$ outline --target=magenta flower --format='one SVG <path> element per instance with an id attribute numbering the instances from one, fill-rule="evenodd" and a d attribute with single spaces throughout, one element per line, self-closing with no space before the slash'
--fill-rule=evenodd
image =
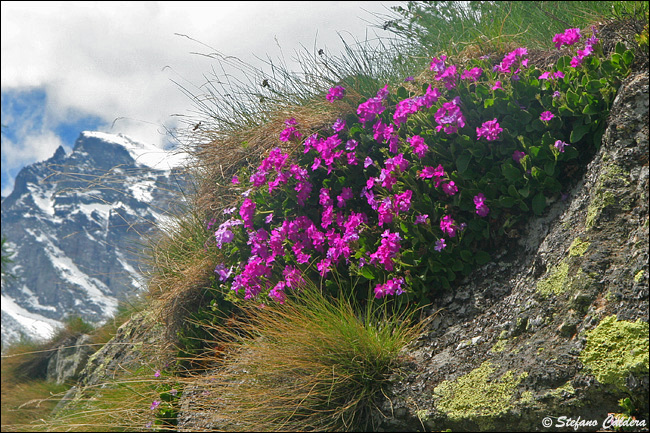
<path id="1" fill-rule="evenodd" d="M 303 134 L 299 132 L 295 126 L 290 126 L 286 128 L 280 133 L 280 141 L 287 142 L 292 140 L 301 138 Z"/>
<path id="2" fill-rule="evenodd" d="M 382 238 L 380 246 L 376 252 L 370 255 L 370 262 L 373 264 L 377 262 L 383 264 L 386 270 L 390 272 L 393 271 L 393 259 L 399 251 L 401 238 L 399 233 L 391 233 L 388 229 L 382 234 Z"/>
<path id="3" fill-rule="evenodd" d="M 569 145 L 569 143 L 564 142 L 560 140 L 557 140 L 554 145 L 561 153 L 564 153 L 565 150 L 564 149 L 565 146 Z"/>
<path id="4" fill-rule="evenodd" d="M 401 212 L 406 212 L 410 209 L 412 196 L 413 192 L 412 190 L 406 190 L 405 192 L 395 195 L 394 209 L 393 209 L 396 213 Z"/>
<path id="5" fill-rule="evenodd" d="M 382 298 L 388 295 L 399 295 L 404 293 L 402 286 L 404 283 L 404 278 L 400 278 L 389 279 L 385 284 L 378 284 L 375 288 L 375 297 L 378 299 Z"/>
<path id="6" fill-rule="evenodd" d="M 234 184 L 239 184 L 240 182 L 237 175 L 234 175 L 232 178 L 231 183 Z"/>
<path id="7" fill-rule="evenodd" d="M 503 130 L 498 123 L 496 118 L 492 120 L 484 122 L 480 128 L 476 127 L 477 135 L 477 140 L 484 136 L 487 141 L 493 141 L 499 139 L 499 135 Z"/>
<path id="8" fill-rule="evenodd" d="M 461 79 L 466 79 L 474 81 L 477 81 L 478 79 L 482 74 L 483 71 L 481 67 L 476 67 L 469 70 L 465 70 L 461 75 Z"/>
<path id="9" fill-rule="evenodd" d="M 442 238 L 437 241 L 436 241 L 434 249 L 439 252 L 440 252 L 447 246 L 444 238 Z"/>
<path id="10" fill-rule="evenodd" d="M 417 135 L 409 138 L 408 141 L 412 147 L 413 151 L 420 159 L 423 158 L 428 150 L 428 147 L 421 136 Z"/>
<path id="11" fill-rule="evenodd" d="M 474 197 L 474 203 L 476 208 L 476 212 L 479 216 L 483 217 L 487 216 L 489 212 L 489 208 L 485 205 L 485 199 L 486 199 L 482 192 L 478 194 L 478 195 Z"/>
<path id="12" fill-rule="evenodd" d="M 451 237 L 455 237 L 457 233 L 457 231 L 459 227 L 451 217 L 451 216 L 447 215 L 441 219 L 440 223 L 440 227 L 443 232 L 447 234 Z"/>
<path id="13" fill-rule="evenodd" d="M 415 219 L 415 224 L 426 224 L 429 217 L 428 214 L 420 214 L 422 215 L 417 215 Z"/>
<path id="14" fill-rule="evenodd" d="M 518 48 L 509 53 L 505 55 L 501 63 L 493 67 L 494 71 L 502 73 L 511 73 L 516 74 L 520 71 L 519 66 L 523 67 L 527 67 L 527 59 L 522 58 L 527 55 L 527 49 L 522 47 L 523 48 Z M 519 58 L 519 63 L 517 62 Z"/>
<path id="15" fill-rule="evenodd" d="M 449 182 L 442 184 L 443 193 L 444 191 L 447 195 L 451 196 L 455 195 L 458 191 L 458 189 L 454 181 L 450 181 Z"/>
<path id="16" fill-rule="evenodd" d="M 154 410 L 160 405 L 161 401 L 159 400 L 154 400 L 151 405 L 150 408 L 150 410 Z"/>
<path id="17" fill-rule="evenodd" d="M 436 131 L 444 130 L 446 134 L 451 134 L 457 132 L 458 128 L 461 128 L 465 126 L 465 118 L 458 105 L 461 102 L 456 98 L 451 102 L 444 103 L 441 108 L 438 109 L 434 116 L 435 119 L 439 126 L 436 127 Z"/>
<path id="18" fill-rule="evenodd" d="M 549 111 L 544 111 L 540 116 L 540 120 L 547 122 L 551 120 L 554 116 L 554 114 Z"/>
<path id="19" fill-rule="evenodd" d="M 329 92 L 326 96 L 326 98 L 329 102 L 333 103 L 335 100 L 339 100 L 343 98 L 345 94 L 345 90 L 346 89 L 341 86 L 337 86 L 330 88 Z"/>
<path id="20" fill-rule="evenodd" d="M 339 118 L 339 119 L 336 120 L 332 126 L 332 129 L 337 132 L 339 132 L 346 128 L 346 123 L 344 119 Z"/>
<path id="21" fill-rule="evenodd" d="M 438 74 L 435 80 L 443 81 L 447 89 L 450 90 L 456 87 L 457 77 L 457 69 L 455 65 L 452 65 L 445 69 L 445 70 L 442 74 Z"/>
<path id="22" fill-rule="evenodd" d="M 496 81 L 494 85 L 493 85 L 491 89 L 494 90 L 499 89 L 503 89 L 501 81 Z"/>
<path id="23" fill-rule="evenodd" d="M 357 109 L 357 113 L 361 122 L 365 125 L 369 121 L 373 120 L 377 115 L 382 113 L 385 109 L 383 103 L 383 99 L 375 97 L 369 99 L 365 102 L 360 104 Z"/>
<path id="24" fill-rule="evenodd" d="M 160 370 L 155 370 L 154 377 L 160 377 L 161 373 Z"/>
<path id="25" fill-rule="evenodd" d="M 575 44 L 581 37 L 579 28 L 573 28 L 571 29 L 566 29 L 563 34 L 557 34 L 553 37 L 553 41 L 557 49 L 560 49 L 563 44 L 569 46 Z"/>
<path id="26" fill-rule="evenodd" d="M 430 65 L 430 70 L 438 74 L 442 73 L 445 69 L 445 65 L 446 55 L 442 55 L 440 59 L 436 58 L 438 57 L 433 57 L 432 61 Z"/>
<path id="27" fill-rule="evenodd" d="M 524 152 L 515 150 L 517 151 L 514 151 L 512 157 L 515 162 L 520 163 L 521 159 L 526 155 Z"/>
<path id="28" fill-rule="evenodd" d="M 253 228 L 252 222 L 254 213 L 256 208 L 256 203 L 247 197 L 242 204 L 239 212 L 244 222 L 244 226 L 247 228 Z"/>
<path id="29" fill-rule="evenodd" d="M 225 265 L 223 263 L 219 264 L 215 267 L 215 273 L 216 273 L 220 276 L 220 281 L 227 281 L 230 277 L 232 273 L 232 266 L 230 269 L 226 269 Z"/>

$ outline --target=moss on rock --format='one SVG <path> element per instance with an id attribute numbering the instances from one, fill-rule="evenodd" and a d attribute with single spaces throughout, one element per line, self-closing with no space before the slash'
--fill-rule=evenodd
<path id="1" fill-rule="evenodd" d="M 612 315 L 604 319 L 593 329 L 586 333 L 587 343 L 578 358 L 600 383 L 612 385 L 621 390 L 626 390 L 626 379 L 630 373 L 648 373 L 649 355 L 649 324 L 638 319 L 636 322 L 618 321 L 616 316 Z"/>
<path id="2" fill-rule="evenodd" d="M 486 361 L 479 367 L 454 381 L 444 381 L 434 389 L 434 396 L 438 397 L 435 408 L 444 413 L 450 420 L 456 421 L 469 420 L 477 423 L 482 430 L 489 429 L 493 426 L 494 419 L 507 413 L 516 405 L 519 400 L 515 398 L 516 390 L 520 382 L 529 375 L 525 372 L 518 375 L 510 370 L 498 378 L 493 378 L 495 369 L 490 362 Z"/>
<path id="3" fill-rule="evenodd" d="M 561 263 L 551 270 L 548 277 L 538 281 L 537 286 L 537 292 L 546 297 L 552 294 L 559 295 L 563 293 L 566 290 L 569 268 L 567 261 L 562 261 Z"/>

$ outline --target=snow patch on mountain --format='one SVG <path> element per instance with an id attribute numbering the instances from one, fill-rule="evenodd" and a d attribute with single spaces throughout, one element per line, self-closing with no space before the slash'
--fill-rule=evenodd
<path id="1" fill-rule="evenodd" d="M 169 170 L 173 168 L 181 167 L 185 162 L 187 158 L 186 154 L 178 152 L 171 152 L 160 148 L 154 145 L 135 141 L 122 134 L 111 134 L 95 131 L 83 131 L 82 135 L 88 137 L 100 139 L 107 142 L 121 145 L 125 148 L 137 163 L 158 170 Z"/>
<path id="2" fill-rule="evenodd" d="M 66 256 L 64 252 L 55 245 L 55 240 L 50 238 L 43 233 L 37 234 L 34 230 L 26 229 L 27 233 L 31 235 L 45 248 L 48 258 L 63 278 L 72 284 L 81 287 L 88 295 L 91 302 L 101 307 L 107 317 L 117 311 L 118 302 L 116 298 L 108 295 L 110 291 L 106 285 L 96 278 L 91 277 L 80 270 L 70 258 Z"/>
<path id="3" fill-rule="evenodd" d="M 14 300 L 2 294 L 1 297 L 1 306 L 3 321 L 5 323 L 5 315 L 7 315 L 21 326 L 21 331 L 24 331 L 28 337 L 39 339 L 46 339 L 51 337 L 57 329 L 61 327 L 62 323 L 27 310 L 18 305 Z M 14 332 L 18 335 L 12 335 L 13 339 L 20 338 L 20 332 Z"/>

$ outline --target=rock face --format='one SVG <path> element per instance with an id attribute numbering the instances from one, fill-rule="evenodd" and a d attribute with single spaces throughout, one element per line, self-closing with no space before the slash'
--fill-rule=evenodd
<path id="1" fill-rule="evenodd" d="M 48 362 L 46 380 L 50 382 L 55 382 L 58 384 L 66 383 L 67 381 L 76 379 L 81 371 L 85 367 L 89 357 L 94 351 L 91 346 L 88 345 L 91 341 L 88 335 L 83 334 L 77 337 L 72 337 L 62 342 L 50 358 Z"/>
<path id="2" fill-rule="evenodd" d="M 153 146 L 136 142 L 123 135 L 113 135 L 96 132 L 83 132 L 76 142 L 73 151 L 68 155 L 61 146 L 49 160 L 25 167 L 16 178 L 14 191 L 2 201 L 2 236 L 7 238 L 10 250 L 14 252 L 10 271 L 16 278 L 2 278 L 2 345 L 23 335 L 40 338 L 46 337 L 67 315 L 77 315 L 89 322 L 100 322 L 114 313 L 119 299 L 138 290 L 141 280 L 141 259 L 147 236 L 153 234 L 156 224 L 164 223 L 165 212 L 181 200 L 178 192 L 184 182 L 182 172 L 175 168 L 174 156 Z"/>
<path id="3" fill-rule="evenodd" d="M 648 239 L 648 150 L 648 72 L 630 76 L 622 85 L 611 110 L 609 125 L 600 148 L 581 181 L 571 190 L 567 200 L 555 202 L 545 216 L 533 219 L 516 245 L 501 253 L 494 261 L 467 278 L 463 284 L 432 308 L 438 312 L 427 333 L 406 351 L 408 368 L 393 377 L 393 397 L 384 403 L 376 422 L 385 430 L 532 431 L 564 428 L 572 431 L 578 419 L 582 420 L 581 430 L 602 428 L 610 413 L 624 413 L 619 400 L 629 398 L 628 410 L 648 427 Z M 598 426 L 589 428 L 587 421 Z"/>

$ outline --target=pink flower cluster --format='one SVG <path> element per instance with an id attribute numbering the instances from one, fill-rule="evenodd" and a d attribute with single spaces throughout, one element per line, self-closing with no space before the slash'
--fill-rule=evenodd
<path id="1" fill-rule="evenodd" d="M 481 76 L 483 72 L 482 68 L 478 67 L 475 67 L 469 70 L 465 70 L 462 74 L 460 78 L 464 80 L 477 81 L 480 76 Z"/>
<path id="2" fill-rule="evenodd" d="M 484 193 L 479 193 L 478 195 L 474 197 L 474 203 L 476 208 L 476 212 L 479 216 L 484 217 L 488 215 L 489 211 L 489 209 L 485 203 L 486 197 L 482 194 Z"/>
<path id="3" fill-rule="evenodd" d="M 386 108 L 384 102 L 388 94 L 388 85 L 378 91 L 376 96 L 367 100 L 366 102 L 360 104 L 357 109 L 357 114 L 359 117 L 359 119 L 364 126 L 368 122 L 374 120 L 376 116 L 384 112 Z"/>
<path id="4" fill-rule="evenodd" d="M 326 96 L 327 101 L 328 101 L 332 103 L 333 101 L 342 99 L 345 95 L 345 88 L 341 86 L 337 86 L 330 88 L 328 93 Z"/>
<path id="5" fill-rule="evenodd" d="M 396 278 L 390 279 L 383 284 L 379 284 L 374 288 L 375 294 L 375 298 L 379 299 L 389 295 L 401 295 L 405 291 L 401 288 L 404 283 L 404 278 Z"/>
<path id="6" fill-rule="evenodd" d="M 494 71 L 501 73 L 511 73 L 515 75 L 519 73 L 521 67 L 525 68 L 528 64 L 528 59 L 524 58 L 528 53 L 526 48 L 518 48 L 505 55 L 503 59 L 499 64 L 494 66 Z"/>
<path id="7" fill-rule="evenodd" d="M 433 58 L 430 66 L 430 70 L 436 73 L 435 78 L 438 81 L 442 81 L 446 88 L 450 90 L 456 87 L 457 81 L 457 69 L 455 65 L 452 65 L 448 67 L 445 64 L 447 57 L 443 54 L 439 60 L 437 57 Z"/>
<path id="8" fill-rule="evenodd" d="M 445 133 L 450 134 L 457 132 L 459 128 L 463 128 L 465 125 L 465 118 L 459 106 L 460 104 L 460 98 L 456 97 L 450 102 L 444 103 L 436 112 L 434 116 L 435 120 L 438 124 L 436 131 L 444 130 Z"/>
<path id="9" fill-rule="evenodd" d="M 442 165 L 438 165 L 438 167 L 434 168 L 430 166 L 425 166 L 422 170 L 418 172 L 418 178 L 423 179 L 433 179 L 433 185 L 436 189 L 442 185 L 442 189 L 447 195 L 452 196 L 458 192 L 458 188 L 454 181 L 448 179 L 443 183 L 445 175 L 444 169 Z"/>
<path id="10" fill-rule="evenodd" d="M 393 117 L 394 124 L 398 127 L 402 124 L 405 123 L 409 115 L 417 112 L 424 107 L 429 108 L 438 100 L 441 95 L 439 90 L 437 88 L 433 88 L 429 85 L 425 95 L 412 98 L 408 98 L 398 102 Z"/>
<path id="11" fill-rule="evenodd" d="M 573 28 L 569 29 L 566 29 L 563 34 L 557 34 L 553 37 L 553 41 L 555 44 L 555 46 L 558 50 L 564 45 L 570 46 L 576 43 L 581 37 L 579 28 Z"/>
<path id="12" fill-rule="evenodd" d="M 394 267 L 393 260 L 397 255 L 401 247 L 400 243 L 401 237 L 398 232 L 392 233 L 387 229 L 381 234 L 382 238 L 381 243 L 376 252 L 370 255 L 370 263 L 374 264 L 378 262 L 382 264 L 387 272 L 393 271 Z"/>
<path id="13" fill-rule="evenodd" d="M 484 136 L 487 141 L 493 141 L 499 139 L 499 135 L 503 130 L 498 123 L 496 118 L 492 120 L 484 122 L 480 128 L 478 127 L 476 128 L 477 136 L 477 140 Z"/>
<path id="14" fill-rule="evenodd" d="M 287 142 L 296 139 L 300 139 L 303 135 L 296 129 L 297 122 L 295 118 L 292 118 L 285 121 L 286 128 L 280 133 L 280 141 Z"/>

